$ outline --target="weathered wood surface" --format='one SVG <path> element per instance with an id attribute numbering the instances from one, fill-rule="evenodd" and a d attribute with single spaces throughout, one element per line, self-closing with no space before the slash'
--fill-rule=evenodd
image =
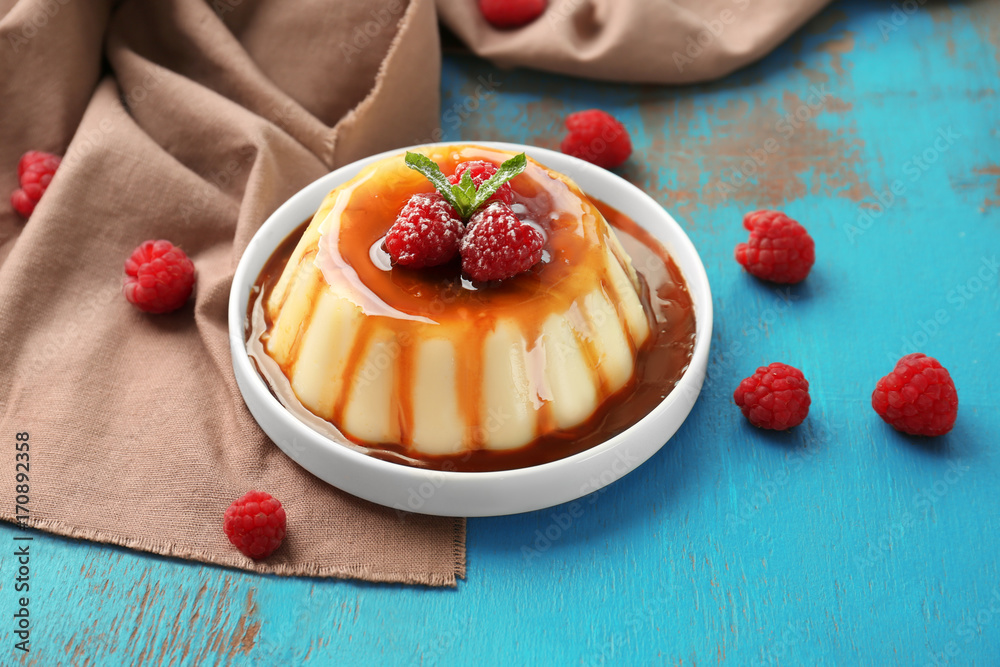
<path id="1" fill-rule="evenodd" d="M 13 650 L 14 528 L 0 525 L 1 663 L 45 665 L 442 664 L 1000 664 L 1000 459 L 996 451 L 1000 422 L 1000 294 L 995 263 L 1000 251 L 1000 2 L 902 3 L 894 7 L 858 1 L 836 3 L 763 62 L 713 85 L 680 88 L 604 85 L 522 71 L 508 72 L 461 54 L 445 58 L 442 124 L 445 139 L 493 139 L 557 146 L 565 113 L 598 105 L 618 114 L 632 130 L 637 152 L 624 174 L 662 202 L 685 226 L 703 256 L 714 291 L 716 324 L 709 380 L 702 398 L 681 431 L 656 457 L 569 518 L 566 507 L 519 516 L 469 521 L 469 578 L 454 591 L 256 576 L 34 533 L 31 567 L 32 652 L 24 657 Z M 953 373 L 961 400 L 958 427 L 946 438 L 927 443 L 898 435 L 876 418 L 868 402 L 874 383 L 910 347 L 938 357 Z M 779 206 L 808 226 L 817 241 L 818 266 L 805 284 L 787 291 L 770 288 L 745 276 L 731 257 L 744 211 Z M 813 407 L 807 423 L 788 435 L 753 431 L 730 402 L 733 386 L 759 364 L 783 359 L 802 368 L 812 384 Z"/>

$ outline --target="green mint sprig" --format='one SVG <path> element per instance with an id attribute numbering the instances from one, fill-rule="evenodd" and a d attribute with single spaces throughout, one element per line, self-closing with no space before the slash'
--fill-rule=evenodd
<path id="1" fill-rule="evenodd" d="M 458 184 L 452 185 L 436 163 L 428 157 L 417 153 L 407 152 L 405 158 L 406 165 L 424 175 L 435 187 L 442 196 L 455 210 L 463 220 L 468 220 L 499 188 L 524 170 L 527 164 L 526 155 L 521 153 L 503 162 L 495 174 L 476 188 L 469 172 L 465 172 Z"/>

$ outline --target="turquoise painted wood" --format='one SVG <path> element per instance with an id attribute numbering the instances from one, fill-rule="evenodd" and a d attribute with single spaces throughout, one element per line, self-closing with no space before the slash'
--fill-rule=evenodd
<path id="1" fill-rule="evenodd" d="M 469 578 L 453 591 L 318 580 L 262 577 L 34 533 L 31 567 L 32 652 L 24 657 L 12 651 L 14 529 L 0 526 L 0 663 L 37 665 L 522 664 L 999 665 L 1000 661 L 1000 457 L 997 452 L 1000 303 L 996 264 L 1000 249 L 1000 5 L 994 2 L 900 3 L 900 9 L 854 0 L 835 4 L 764 61 L 715 84 L 680 88 L 599 84 L 523 71 L 503 71 L 460 53 L 445 58 L 442 119 L 445 139 L 490 139 L 556 146 L 566 112 L 599 105 L 617 114 L 633 132 L 636 154 L 624 173 L 679 217 L 703 255 L 715 294 L 716 324 L 709 378 L 703 396 L 680 432 L 653 459 L 570 516 L 570 505 L 526 515 L 469 521 Z M 877 419 L 868 402 L 874 383 L 901 354 L 917 349 L 937 357 L 952 371 L 961 399 L 959 422 L 951 434 L 932 443 L 900 436 Z M 807 225 L 817 241 L 818 264 L 806 284 L 777 291 L 744 275 L 732 259 L 743 212 L 778 206 Z M 812 384 L 813 407 L 808 422 L 788 435 L 753 431 L 731 403 L 731 390 L 756 365 L 781 359 L 801 367 Z"/>

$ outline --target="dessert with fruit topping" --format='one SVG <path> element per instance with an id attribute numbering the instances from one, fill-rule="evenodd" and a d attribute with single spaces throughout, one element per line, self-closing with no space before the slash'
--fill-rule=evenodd
<path id="1" fill-rule="evenodd" d="M 524 467 L 581 451 L 638 420 L 670 391 L 689 362 L 694 340 L 694 312 L 684 282 L 665 250 L 640 227 L 612 209 L 590 200 L 570 179 L 522 156 L 487 147 L 437 146 L 377 161 L 329 193 L 303 232 L 280 247 L 261 274 L 248 314 L 248 350 L 275 394 L 314 427 L 320 421 L 369 454 L 408 464 L 448 469 L 486 470 Z M 638 274 L 629 256 L 638 251 L 648 278 Z M 617 236 L 605 216 L 621 225 Z"/>

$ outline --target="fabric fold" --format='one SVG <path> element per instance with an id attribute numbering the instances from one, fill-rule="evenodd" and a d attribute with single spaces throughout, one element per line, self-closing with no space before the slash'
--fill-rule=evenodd
<path id="1" fill-rule="evenodd" d="M 764 56 L 827 4 L 827 0 L 658 0 L 550 0 L 542 17 L 519 29 L 501 31 L 489 25 L 478 10 L 476 2 L 465 0 L 436 0 L 440 19 L 475 53 L 504 67 L 528 67 L 575 76 L 619 82 L 677 84 L 717 79 Z"/>

